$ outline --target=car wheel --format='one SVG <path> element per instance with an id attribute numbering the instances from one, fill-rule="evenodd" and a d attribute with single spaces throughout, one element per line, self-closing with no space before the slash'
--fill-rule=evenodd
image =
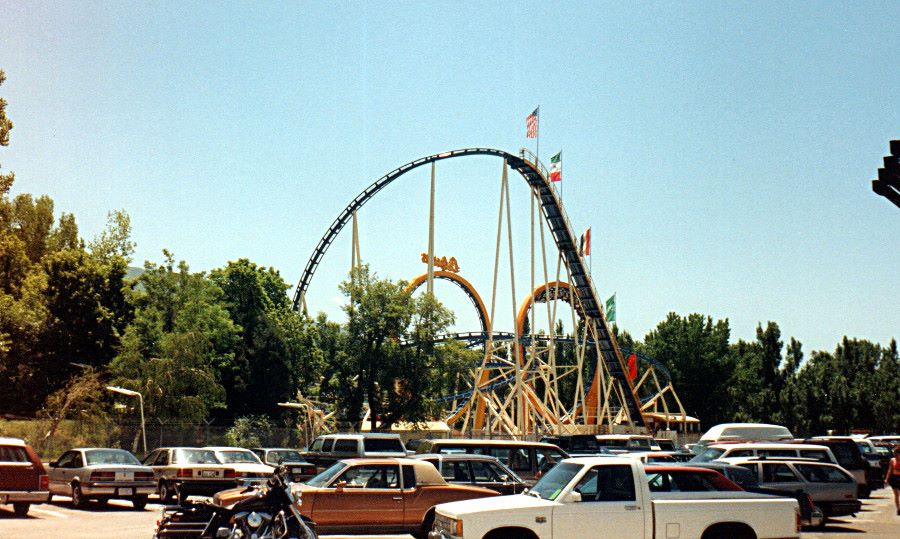
<path id="1" fill-rule="evenodd" d="M 76 484 L 72 486 L 72 491 L 71 495 L 72 501 L 72 505 L 77 508 L 83 508 L 86 504 L 87 501 L 84 497 L 80 485 Z"/>
<path id="2" fill-rule="evenodd" d="M 146 506 L 148 500 L 146 495 L 136 495 L 131 499 L 134 509 L 139 510 L 143 510 Z"/>
<path id="3" fill-rule="evenodd" d="M 30 503 L 23 502 L 13 503 L 14 514 L 19 517 L 25 517 L 30 509 Z"/>
<path id="4" fill-rule="evenodd" d="M 435 514 L 433 510 L 428 512 L 423 520 L 420 531 L 412 534 L 415 539 L 426 539 L 429 533 L 432 529 L 434 524 Z"/>
<path id="5" fill-rule="evenodd" d="M 165 481 L 161 481 L 158 488 L 158 492 L 161 503 L 169 503 L 173 498 L 175 493 L 172 487 L 169 483 Z"/>

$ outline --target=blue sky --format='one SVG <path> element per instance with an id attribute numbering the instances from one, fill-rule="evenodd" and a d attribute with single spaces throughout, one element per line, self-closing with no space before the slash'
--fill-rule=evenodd
<path id="1" fill-rule="evenodd" d="M 524 117 L 541 105 L 541 158 L 564 150 L 563 202 L 577 231 L 593 227 L 593 277 L 603 297 L 617 292 L 619 324 L 641 338 L 670 312 L 699 312 L 731 320 L 734 338 L 752 338 L 757 324 L 772 319 L 809 349 L 832 349 L 843 334 L 882 342 L 900 336 L 900 211 L 869 188 L 890 139 L 900 137 L 899 5 L 895 2 L 816 3 L 735 2 L 671 3 L 582 3 L 294 2 L 290 3 L 88 2 L 6 2 L 0 5 L 0 65 L 9 79 L 0 90 L 15 126 L 9 147 L 0 149 L 2 169 L 16 171 L 15 193 L 49 194 L 60 211 L 74 212 L 85 237 L 100 233 L 109 210 L 123 208 L 132 216 L 138 261 L 160 261 L 163 247 L 202 271 L 241 257 L 278 269 L 295 284 L 314 246 L 341 209 L 371 182 L 404 162 L 449 149 L 483 145 L 515 152 L 535 142 L 524 138 Z M 458 257 L 464 275 L 489 298 L 501 163 L 484 157 L 438 165 L 437 254 Z M 363 258 L 382 276 L 408 280 L 425 269 L 417 257 L 427 247 L 427 170 L 411 173 L 374 198 L 360 214 Z M 517 300 L 506 283 L 498 293 L 496 327 L 511 330 L 512 308 L 529 288 L 529 204 L 523 181 L 513 178 Z M 338 238 L 312 283 L 309 307 L 336 315 L 341 298 L 336 286 L 349 268 L 349 233 Z M 459 292 L 440 284 L 437 294 L 457 312 L 459 330 L 476 329 L 474 316 Z"/>

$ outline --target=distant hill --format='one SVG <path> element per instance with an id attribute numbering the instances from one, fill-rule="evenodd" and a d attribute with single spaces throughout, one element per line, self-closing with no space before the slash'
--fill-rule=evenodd
<path id="1" fill-rule="evenodd" d="M 133 280 L 138 278 L 144 271 L 144 269 L 140 267 L 134 267 L 128 266 L 125 277 L 126 280 Z"/>

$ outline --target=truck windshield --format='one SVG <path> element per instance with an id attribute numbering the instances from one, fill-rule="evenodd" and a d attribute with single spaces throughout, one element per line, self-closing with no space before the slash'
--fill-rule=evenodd
<path id="1" fill-rule="evenodd" d="M 551 500 L 555 500 L 558 496 L 563 488 L 581 471 L 584 465 L 572 463 L 560 463 L 550 470 L 530 489 L 529 494 L 538 494 L 542 499 Z"/>

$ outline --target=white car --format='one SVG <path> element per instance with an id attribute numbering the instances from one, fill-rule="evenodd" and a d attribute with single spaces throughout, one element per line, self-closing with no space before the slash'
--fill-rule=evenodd
<path id="1" fill-rule="evenodd" d="M 274 467 L 264 464 L 254 452 L 248 449 L 236 447 L 230 447 L 217 446 L 213 447 L 204 447 L 203 449 L 213 451 L 220 463 L 234 469 L 236 478 L 239 483 L 250 484 L 258 484 L 266 481 L 274 474 Z"/>

